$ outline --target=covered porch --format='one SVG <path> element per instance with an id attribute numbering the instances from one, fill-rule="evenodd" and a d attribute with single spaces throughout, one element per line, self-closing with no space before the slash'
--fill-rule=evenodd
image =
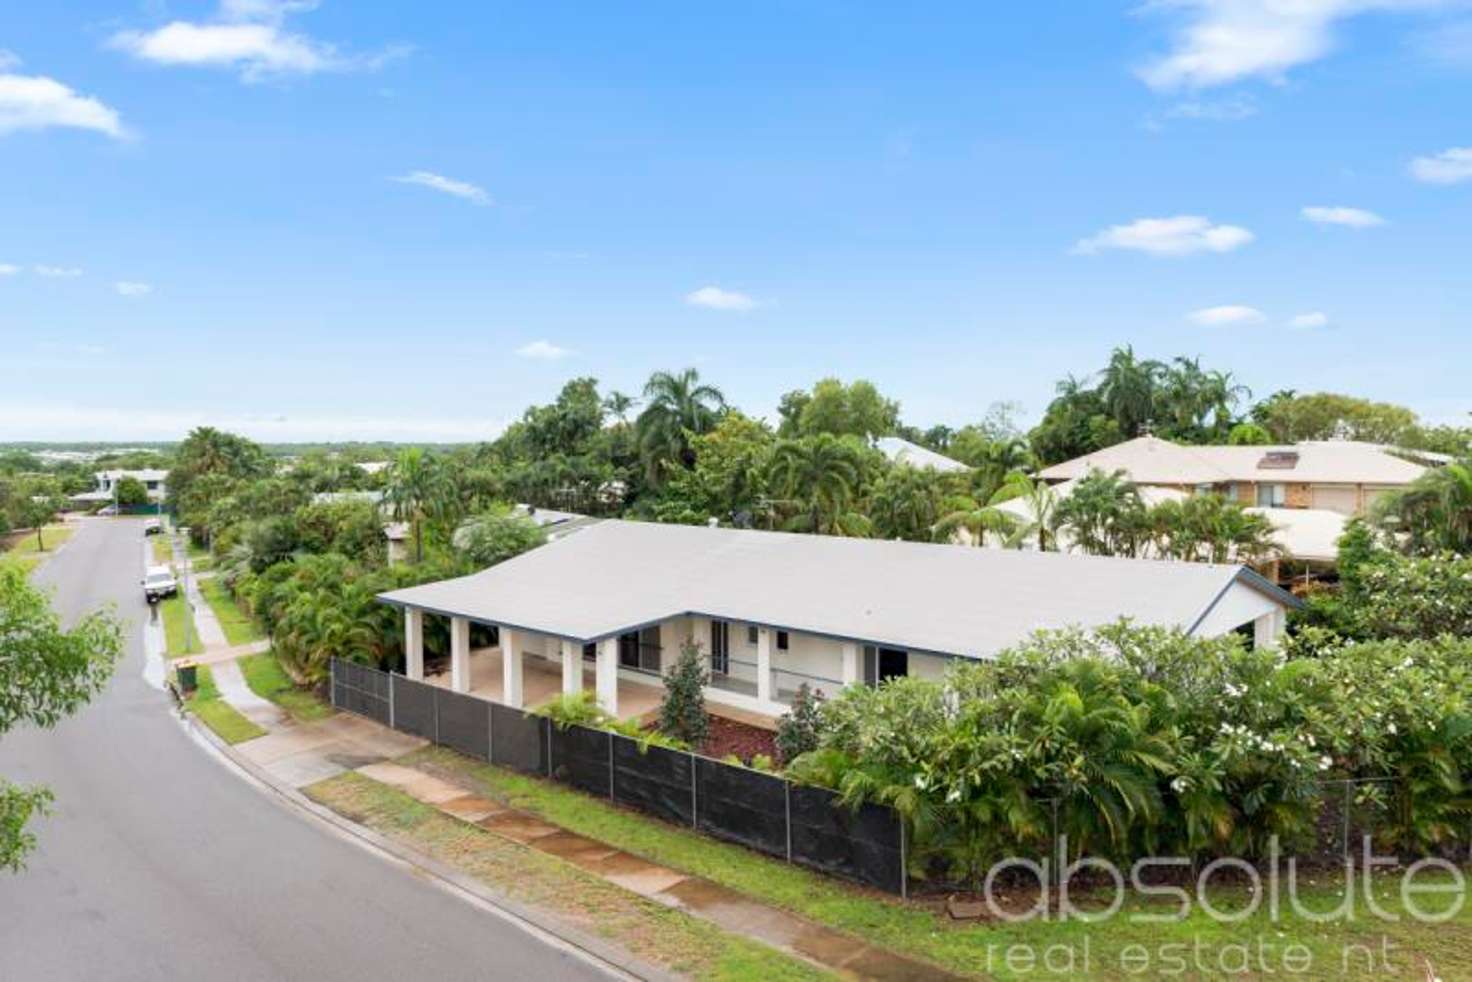
<path id="1" fill-rule="evenodd" d="M 471 648 L 471 620 L 455 616 L 448 617 L 451 645 L 449 665 L 426 672 L 423 640 L 426 611 L 405 605 L 406 676 L 519 708 L 534 708 L 560 695 L 592 690 L 603 710 L 620 717 L 643 717 L 658 708 L 664 696 L 663 678 L 687 644 L 699 647 L 709 675 L 705 695 L 709 712 L 765 728 L 772 728 L 802 686 L 831 698 L 844 687 L 867 679 L 877 671 L 882 657 L 862 644 L 698 616 L 675 617 L 645 628 L 589 643 L 501 625 L 495 626 L 499 643 Z M 941 672 L 939 659 L 936 666 L 919 666 L 919 673 Z M 926 656 L 910 655 L 911 672 Z"/>

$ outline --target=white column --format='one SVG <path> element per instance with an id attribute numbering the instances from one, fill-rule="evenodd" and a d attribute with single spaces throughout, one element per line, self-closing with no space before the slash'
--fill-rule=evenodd
<path id="1" fill-rule="evenodd" d="M 451 689 L 457 692 L 470 692 L 469 641 L 469 623 L 467 619 L 459 617 L 451 617 Z"/>
<path id="2" fill-rule="evenodd" d="M 507 705 L 521 709 L 524 699 L 523 676 L 523 659 L 521 647 L 516 632 L 506 627 L 499 627 L 499 634 L 503 673 L 502 701 Z"/>
<path id="3" fill-rule="evenodd" d="M 405 673 L 408 678 L 415 680 L 422 680 L 424 675 L 423 643 L 423 611 L 416 608 L 405 608 L 405 654 L 406 658 Z"/>
<path id="4" fill-rule="evenodd" d="M 617 695 L 618 637 L 610 637 L 598 643 L 596 662 L 596 696 L 598 705 L 611 715 L 617 715 Z"/>
<path id="5" fill-rule="evenodd" d="M 1286 628 L 1286 614 L 1282 609 L 1275 609 L 1255 619 L 1253 623 L 1254 631 L 1254 648 L 1259 649 L 1276 647 Z"/>
<path id="6" fill-rule="evenodd" d="M 764 627 L 758 627 L 757 659 L 757 697 L 760 701 L 767 702 L 772 700 L 771 649 L 771 631 Z"/>
<path id="7" fill-rule="evenodd" d="M 564 694 L 569 695 L 578 694 L 582 689 L 582 662 L 580 646 L 571 641 L 563 639 L 561 643 L 562 675 L 562 690 Z"/>
<path id="8" fill-rule="evenodd" d="M 842 642 L 842 685 L 846 687 L 857 684 L 859 680 L 859 650 L 857 642 Z"/>

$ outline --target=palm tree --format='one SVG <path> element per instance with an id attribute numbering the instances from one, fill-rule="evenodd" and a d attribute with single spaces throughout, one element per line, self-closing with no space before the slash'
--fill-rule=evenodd
<path id="1" fill-rule="evenodd" d="M 1090 555 L 1136 555 L 1144 532 L 1144 505 L 1137 488 L 1128 480 L 1124 470 L 1108 474 L 1092 469 L 1074 488 L 1071 494 L 1057 505 L 1055 516 L 1058 527 L 1068 529 L 1073 545 Z"/>
<path id="2" fill-rule="evenodd" d="M 1155 411 L 1156 392 L 1164 366 L 1153 360 L 1138 361 L 1131 346 L 1126 345 L 1113 351 L 1109 362 L 1102 374 L 1098 391 L 1107 411 L 1116 421 L 1127 438 L 1138 436 L 1150 422 Z"/>
<path id="3" fill-rule="evenodd" d="M 798 506 L 798 513 L 789 523 L 790 528 L 824 534 L 863 536 L 868 533 L 868 519 L 848 508 L 856 495 L 862 478 L 862 468 L 857 449 L 842 439 L 826 432 L 812 436 L 781 441 L 774 450 L 772 465 L 772 479 L 781 494 Z"/>
<path id="4" fill-rule="evenodd" d="M 437 512 L 447 498 L 445 479 L 437 460 L 418 447 L 411 447 L 401 451 L 391 468 L 385 495 L 392 508 L 396 521 L 410 521 L 414 536 L 416 564 L 423 561 L 423 525 L 426 519 Z"/>
<path id="5" fill-rule="evenodd" d="M 646 406 L 637 419 L 638 444 L 651 484 L 659 481 L 661 464 L 672 460 L 687 469 L 693 466 L 694 456 L 689 443 L 690 434 L 704 434 L 714 427 L 727 407 L 724 396 L 716 387 L 700 383 L 698 370 L 690 368 L 679 373 L 655 372 L 643 389 Z"/>
<path id="6" fill-rule="evenodd" d="M 927 538 L 938 521 L 940 504 L 940 478 L 934 471 L 905 466 L 898 466 L 890 469 L 876 485 L 869 497 L 868 512 L 875 525 L 876 533 L 879 537 L 922 541 Z"/>
<path id="7" fill-rule="evenodd" d="M 634 398 L 620 391 L 613 390 L 603 399 L 603 408 L 617 419 L 621 423 L 627 423 L 627 415 L 637 402 Z"/>
<path id="8" fill-rule="evenodd" d="M 1011 500 L 1020 500 L 1026 505 L 1027 517 L 1016 525 L 1005 543 L 1009 548 L 1020 548 L 1030 540 L 1035 539 L 1039 551 L 1051 551 L 1054 545 L 1052 538 L 1057 524 L 1055 513 L 1059 502 L 1056 492 L 1045 481 L 1035 481 L 1022 472 L 1014 472 L 1008 476 L 988 504 L 995 505 Z"/>
<path id="9" fill-rule="evenodd" d="M 988 534 L 999 536 L 1003 542 L 1011 542 L 1017 531 L 1020 521 L 1017 517 L 988 503 L 966 495 L 950 498 L 944 505 L 945 512 L 933 528 L 936 541 L 951 542 L 955 540 L 957 532 L 965 532 L 964 542 L 979 547 L 985 546 Z"/>

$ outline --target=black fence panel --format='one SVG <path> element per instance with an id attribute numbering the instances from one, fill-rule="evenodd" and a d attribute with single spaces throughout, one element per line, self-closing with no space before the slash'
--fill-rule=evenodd
<path id="1" fill-rule="evenodd" d="M 487 701 L 468 695 L 441 688 L 435 688 L 435 707 L 437 723 L 437 742 L 467 755 L 483 760 L 489 760 L 489 748 L 492 706 Z"/>
<path id="2" fill-rule="evenodd" d="M 827 873 L 860 881 L 891 892 L 901 892 L 905 876 L 901 825 L 896 813 L 889 808 L 867 804 L 856 810 L 840 803 L 836 793 L 826 789 L 793 784 L 789 789 L 791 860 Z"/>
<path id="3" fill-rule="evenodd" d="M 613 798 L 657 817 L 688 826 L 694 822 L 694 757 L 688 753 L 651 745 L 641 751 L 639 741 L 616 735 L 613 739 Z"/>
<path id="4" fill-rule="evenodd" d="M 775 776 L 705 758 L 697 758 L 696 826 L 702 831 L 743 844 L 763 852 L 785 857 L 787 853 L 787 831 L 785 781 Z"/>
<path id="5" fill-rule="evenodd" d="M 332 671 L 333 679 L 333 704 L 338 708 L 367 717 L 386 725 L 390 724 L 389 674 L 376 669 L 339 659 L 334 659 Z"/>
<path id="6" fill-rule="evenodd" d="M 612 789 L 610 733 L 602 730 L 595 730 L 576 725 L 561 727 L 553 725 L 551 729 L 551 775 L 555 779 L 589 793 L 605 798 L 610 796 Z"/>
<path id="7" fill-rule="evenodd" d="M 393 725 L 395 729 L 433 741 L 437 741 L 437 728 L 435 714 L 435 687 L 426 683 L 415 681 L 401 675 L 392 675 L 391 680 L 393 703 Z"/>
<path id="8" fill-rule="evenodd" d="M 532 715 L 518 709 L 498 704 L 491 704 L 491 762 L 528 773 L 546 776 L 548 772 L 547 748 L 547 733 L 550 723 L 546 718 Z"/>

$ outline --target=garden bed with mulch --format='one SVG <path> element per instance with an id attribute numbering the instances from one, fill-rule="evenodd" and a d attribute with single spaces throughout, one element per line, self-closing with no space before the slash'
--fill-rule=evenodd
<path id="1" fill-rule="evenodd" d="M 754 755 L 765 755 L 775 761 L 777 756 L 774 732 L 716 715 L 708 715 L 710 727 L 708 737 L 700 752 L 715 759 L 722 759 L 733 754 L 748 765 Z"/>

